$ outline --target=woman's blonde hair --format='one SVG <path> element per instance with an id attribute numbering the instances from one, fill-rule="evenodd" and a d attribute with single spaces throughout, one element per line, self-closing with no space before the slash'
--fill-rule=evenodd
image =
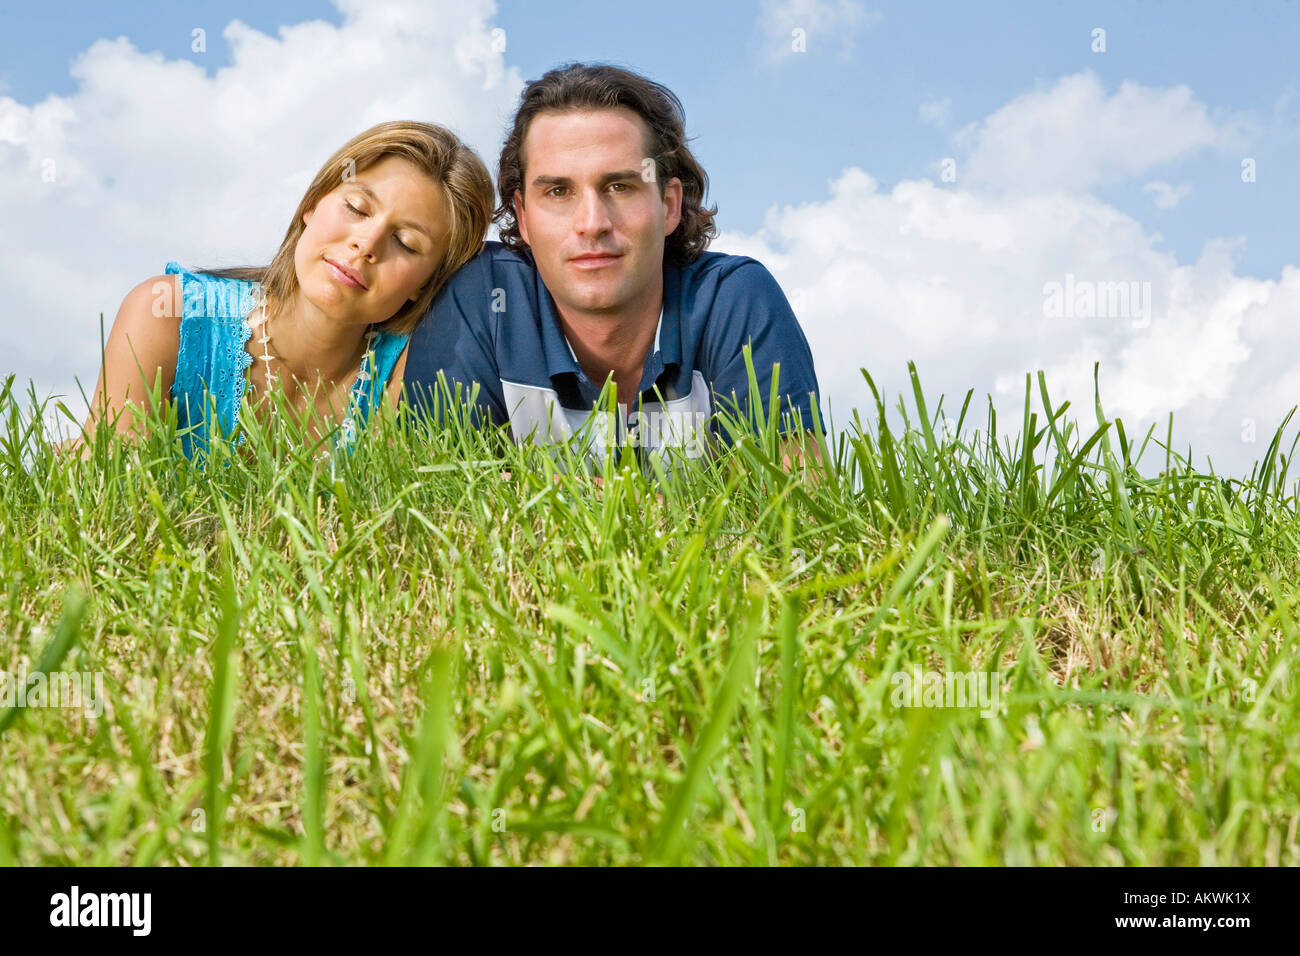
<path id="1" fill-rule="evenodd" d="M 303 218 L 327 193 L 389 155 L 404 158 L 442 187 L 451 213 L 447 250 L 415 301 L 407 300 L 396 314 L 372 327 L 399 335 L 412 332 L 448 278 L 480 251 L 492 218 L 494 199 L 491 177 L 479 156 L 446 128 L 422 122 L 394 121 L 375 125 L 344 144 L 319 170 L 299 204 L 277 253 L 268 266 L 202 270 L 205 274 L 260 282 L 264 294 L 275 303 L 288 303 L 298 287 L 295 265 L 295 248 L 306 227 Z"/>

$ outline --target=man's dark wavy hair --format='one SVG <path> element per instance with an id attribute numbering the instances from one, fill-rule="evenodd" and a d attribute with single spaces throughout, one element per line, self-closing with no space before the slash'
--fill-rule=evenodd
<path id="1" fill-rule="evenodd" d="M 497 178 L 500 204 L 492 217 L 499 227 L 501 242 L 518 253 L 529 249 L 520 234 L 513 206 L 513 196 L 516 189 L 523 195 L 525 157 L 522 146 L 533 118 L 543 112 L 560 112 L 625 107 L 637 113 L 649 127 L 648 155 L 656 162 L 655 174 L 662 197 L 667 181 L 674 176 L 682 182 L 683 194 L 680 224 L 665 239 L 664 262 L 678 266 L 695 260 L 716 236 L 715 209 L 702 206 L 709 186 L 707 175 L 686 145 L 684 109 L 678 97 L 663 85 L 613 65 L 572 63 L 552 70 L 525 86 L 510 132 L 501 153 Z"/>

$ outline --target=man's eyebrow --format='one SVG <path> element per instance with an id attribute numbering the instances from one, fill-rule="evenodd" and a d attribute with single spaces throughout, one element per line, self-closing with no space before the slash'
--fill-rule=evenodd
<path id="1" fill-rule="evenodd" d="M 349 184 L 359 189 L 373 201 L 382 205 L 381 201 L 375 192 L 366 184 L 358 180 L 354 180 Z M 419 224 L 411 220 L 406 220 L 397 224 L 400 226 L 413 229 L 422 233 L 431 238 L 429 231 Z"/>
<path id="2" fill-rule="evenodd" d="M 613 182 L 641 178 L 641 170 L 629 169 L 602 174 L 598 180 L 601 185 L 606 185 Z M 570 177 L 543 175 L 539 175 L 532 180 L 534 186 L 540 187 L 561 185 L 566 186 L 573 186 L 573 181 Z"/>
<path id="3" fill-rule="evenodd" d="M 543 175 L 538 175 L 533 180 L 533 186 L 572 185 L 572 180 L 567 177 Z"/>

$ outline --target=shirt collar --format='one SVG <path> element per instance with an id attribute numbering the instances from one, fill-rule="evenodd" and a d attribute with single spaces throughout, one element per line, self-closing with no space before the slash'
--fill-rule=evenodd
<path id="1" fill-rule="evenodd" d="M 571 372 L 580 373 L 580 368 L 575 355 L 562 330 L 551 294 L 542 283 L 539 274 L 537 278 L 540 326 L 543 356 L 548 376 L 552 377 L 559 374 Z"/>
<path id="2" fill-rule="evenodd" d="M 661 336 L 663 328 L 664 318 L 664 308 L 662 305 L 657 327 L 653 353 L 657 353 L 661 352 Z M 578 367 L 579 364 L 574 351 L 566 336 L 561 332 L 561 338 L 563 339 L 573 363 L 574 367 Z"/>
<path id="3" fill-rule="evenodd" d="M 643 368 L 643 388 L 648 388 L 668 365 L 681 364 L 680 319 L 675 306 L 678 289 L 678 269 L 664 268 L 663 300 L 653 349 L 647 354 Z M 575 353 L 563 332 L 552 296 L 543 283 L 539 272 L 536 276 L 543 355 L 548 378 L 565 373 L 574 373 L 585 379 Z M 668 309 L 668 304 L 675 304 L 673 309 Z"/>

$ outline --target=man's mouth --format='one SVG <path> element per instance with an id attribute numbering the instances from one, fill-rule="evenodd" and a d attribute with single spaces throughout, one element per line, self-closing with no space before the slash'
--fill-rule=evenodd
<path id="1" fill-rule="evenodd" d="M 587 270 L 600 268 L 611 265 L 621 258 L 620 254 L 606 253 L 584 253 L 569 260 L 572 265 L 580 269 Z"/>

